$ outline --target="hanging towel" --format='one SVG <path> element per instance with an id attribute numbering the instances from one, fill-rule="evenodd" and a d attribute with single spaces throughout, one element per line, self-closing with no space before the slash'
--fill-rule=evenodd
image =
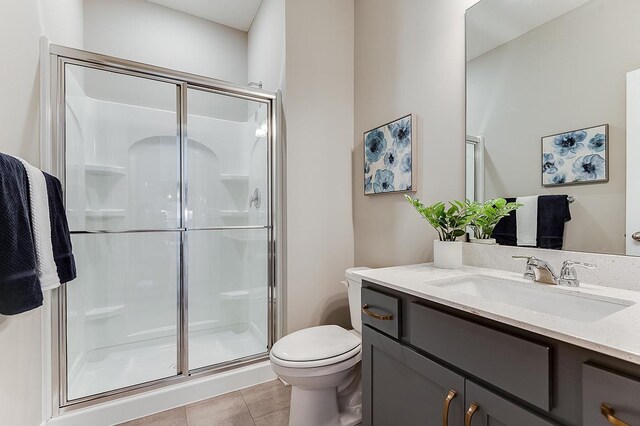
<path id="1" fill-rule="evenodd" d="M 526 197 L 519 197 L 515 200 L 518 203 L 523 205 L 516 210 L 517 236 L 517 245 L 522 246 L 537 247 L 537 231 L 538 209 L 538 196 L 528 196 Z"/>
<path id="2" fill-rule="evenodd" d="M 537 233 L 538 243 L 539 248 L 558 249 L 562 249 L 565 225 L 566 222 L 571 220 L 570 207 L 567 195 L 547 195 L 538 197 L 538 229 Z"/>
<path id="3" fill-rule="evenodd" d="M 517 234 L 516 215 L 516 211 L 512 210 L 508 216 L 502 218 L 496 225 L 492 233 L 491 237 L 496 239 L 496 243 L 501 245 L 516 246 L 517 244 Z M 516 198 L 505 198 L 508 203 L 516 202 Z"/>
<path id="4" fill-rule="evenodd" d="M 23 159 L 16 157 L 23 165 L 27 174 L 29 190 L 31 228 L 36 256 L 36 268 L 41 286 L 43 290 L 49 290 L 58 287 L 60 283 L 57 273 L 57 268 L 54 260 L 52 243 L 51 238 L 51 227 L 49 211 L 49 205 L 46 181 L 42 171 L 32 166 Z"/>
<path id="5" fill-rule="evenodd" d="M 48 197 L 49 212 L 51 227 L 51 239 L 54 259 L 56 266 L 58 278 L 60 283 L 66 283 L 76 278 L 76 269 L 75 260 L 73 255 L 70 235 L 63 200 L 62 186 L 59 180 L 55 177 L 47 173 L 43 173 L 46 181 Z"/>
<path id="6" fill-rule="evenodd" d="M 13 157 L 0 153 L 0 247 L 2 251 L 0 258 L 0 314 L 7 315 L 15 315 L 41 306 L 43 297 L 36 269 L 36 256 L 31 230 L 28 177 L 25 169 L 21 162 Z"/>

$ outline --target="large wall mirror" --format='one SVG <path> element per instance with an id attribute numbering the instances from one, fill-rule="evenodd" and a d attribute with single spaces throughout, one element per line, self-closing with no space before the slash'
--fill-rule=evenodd
<path id="1" fill-rule="evenodd" d="M 640 167 L 635 167 L 640 154 L 640 70 L 640 0 L 481 0 L 466 13 L 466 83 L 467 87 L 466 140 L 467 198 L 483 201 L 498 198 L 537 198 L 537 225 L 556 230 L 555 243 L 550 246 L 541 245 L 539 232 L 537 243 L 521 244 L 515 239 L 498 243 L 599 253 L 640 255 L 640 242 L 632 238 L 640 229 Z M 556 201 L 566 196 L 566 212 L 562 210 L 565 205 Z"/>

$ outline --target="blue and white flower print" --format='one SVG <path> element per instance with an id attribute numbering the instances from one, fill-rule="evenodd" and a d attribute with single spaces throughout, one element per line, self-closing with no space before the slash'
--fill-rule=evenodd
<path id="1" fill-rule="evenodd" d="M 411 153 L 406 153 L 402 158 L 400 164 L 400 168 L 401 172 L 406 173 L 411 173 L 412 163 L 411 157 Z"/>
<path id="2" fill-rule="evenodd" d="M 376 162 L 383 156 L 385 152 L 387 147 L 387 143 L 383 132 L 377 129 L 368 133 L 365 140 L 365 146 L 366 160 L 372 163 Z"/>
<path id="3" fill-rule="evenodd" d="M 579 181 L 590 181 L 604 178 L 605 170 L 605 159 L 598 154 L 591 154 L 578 158 L 574 163 L 572 169 L 575 175 L 574 182 Z"/>
<path id="4" fill-rule="evenodd" d="M 587 138 L 587 132 L 582 130 L 580 131 L 576 131 L 555 136 L 554 139 L 555 153 L 562 157 L 566 156 L 569 158 L 573 158 L 579 149 L 584 147 L 583 141 Z"/>
<path id="5" fill-rule="evenodd" d="M 393 139 L 394 146 L 401 148 L 406 148 L 411 142 L 411 121 L 410 117 L 403 119 L 401 119 L 388 125 L 387 127 Z"/>
<path id="6" fill-rule="evenodd" d="M 542 138 L 543 151 L 542 156 L 542 178 L 543 184 L 548 186 L 590 182 L 601 182 L 607 180 L 607 125 L 590 128 Z"/>
<path id="7" fill-rule="evenodd" d="M 599 133 L 590 139 L 587 145 L 589 149 L 593 152 L 600 152 L 604 151 L 605 147 L 606 138 L 604 134 Z"/>
<path id="8" fill-rule="evenodd" d="M 412 116 L 407 116 L 391 123 L 365 133 L 364 138 L 365 161 L 364 168 L 364 194 L 370 194 L 412 190 L 412 176 L 413 172 L 412 153 Z"/>
<path id="9" fill-rule="evenodd" d="M 378 169 L 375 174 L 375 178 L 373 184 L 373 189 L 375 193 L 390 192 L 395 191 L 394 184 L 394 173 L 390 170 L 382 169 Z"/>
<path id="10" fill-rule="evenodd" d="M 556 174 L 558 171 L 558 167 L 564 166 L 564 161 L 560 158 L 556 160 L 553 153 L 543 153 L 543 173 L 552 174 Z"/>

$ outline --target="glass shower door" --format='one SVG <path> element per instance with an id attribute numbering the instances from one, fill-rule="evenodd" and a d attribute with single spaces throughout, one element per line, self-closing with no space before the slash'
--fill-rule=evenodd
<path id="1" fill-rule="evenodd" d="M 64 291 L 65 356 L 63 370 L 66 376 L 66 399 L 71 401 L 179 374 L 178 347 L 178 318 L 181 231 L 179 110 L 178 101 L 180 86 L 166 82 L 69 63 L 65 65 L 64 96 L 66 205 L 79 277 L 66 285 Z"/>
<path id="2" fill-rule="evenodd" d="M 188 297 L 188 363 L 190 371 L 266 353 L 268 344 L 268 272 L 268 243 L 271 230 L 268 215 L 268 104 L 197 89 L 189 88 L 187 92 L 187 207 L 186 238 Z"/>

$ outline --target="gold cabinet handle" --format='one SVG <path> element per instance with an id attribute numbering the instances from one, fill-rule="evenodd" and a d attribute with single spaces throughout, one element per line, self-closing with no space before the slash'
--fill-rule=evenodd
<path id="1" fill-rule="evenodd" d="M 362 312 L 366 315 L 375 319 L 380 320 L 392 320 L 392 315 L 390 314 L 378 314 L 369 310 L 369 308 L 368 304 L 363 304 L 362 308 Z"/>
<path id="2" fill-rule="evenodd" d="M 450 390 L 447 395 L 444 402 L 443 411 L 443 426 L 448 426 L 449 408 L 451 401 L 457 396 L 457 392 L 454 390 Z"/>
<path id="3" fill-rule="evenodd" d="M 466 412 L 465 419 L 465 426 L 471 426 L 472 418 L 476 411 L 478 410 L 479 406 L 474 402 L 472 402 Z"/>
<path id="4" fill-rule="evenodd" d="M 615 417 L 615 410 L 610 405 L 606 403 L 602 403 L 600 408 L 601 414 L 607 419 L 610 424 L 617 426 L 630 426 L 629 424 Z"/>

